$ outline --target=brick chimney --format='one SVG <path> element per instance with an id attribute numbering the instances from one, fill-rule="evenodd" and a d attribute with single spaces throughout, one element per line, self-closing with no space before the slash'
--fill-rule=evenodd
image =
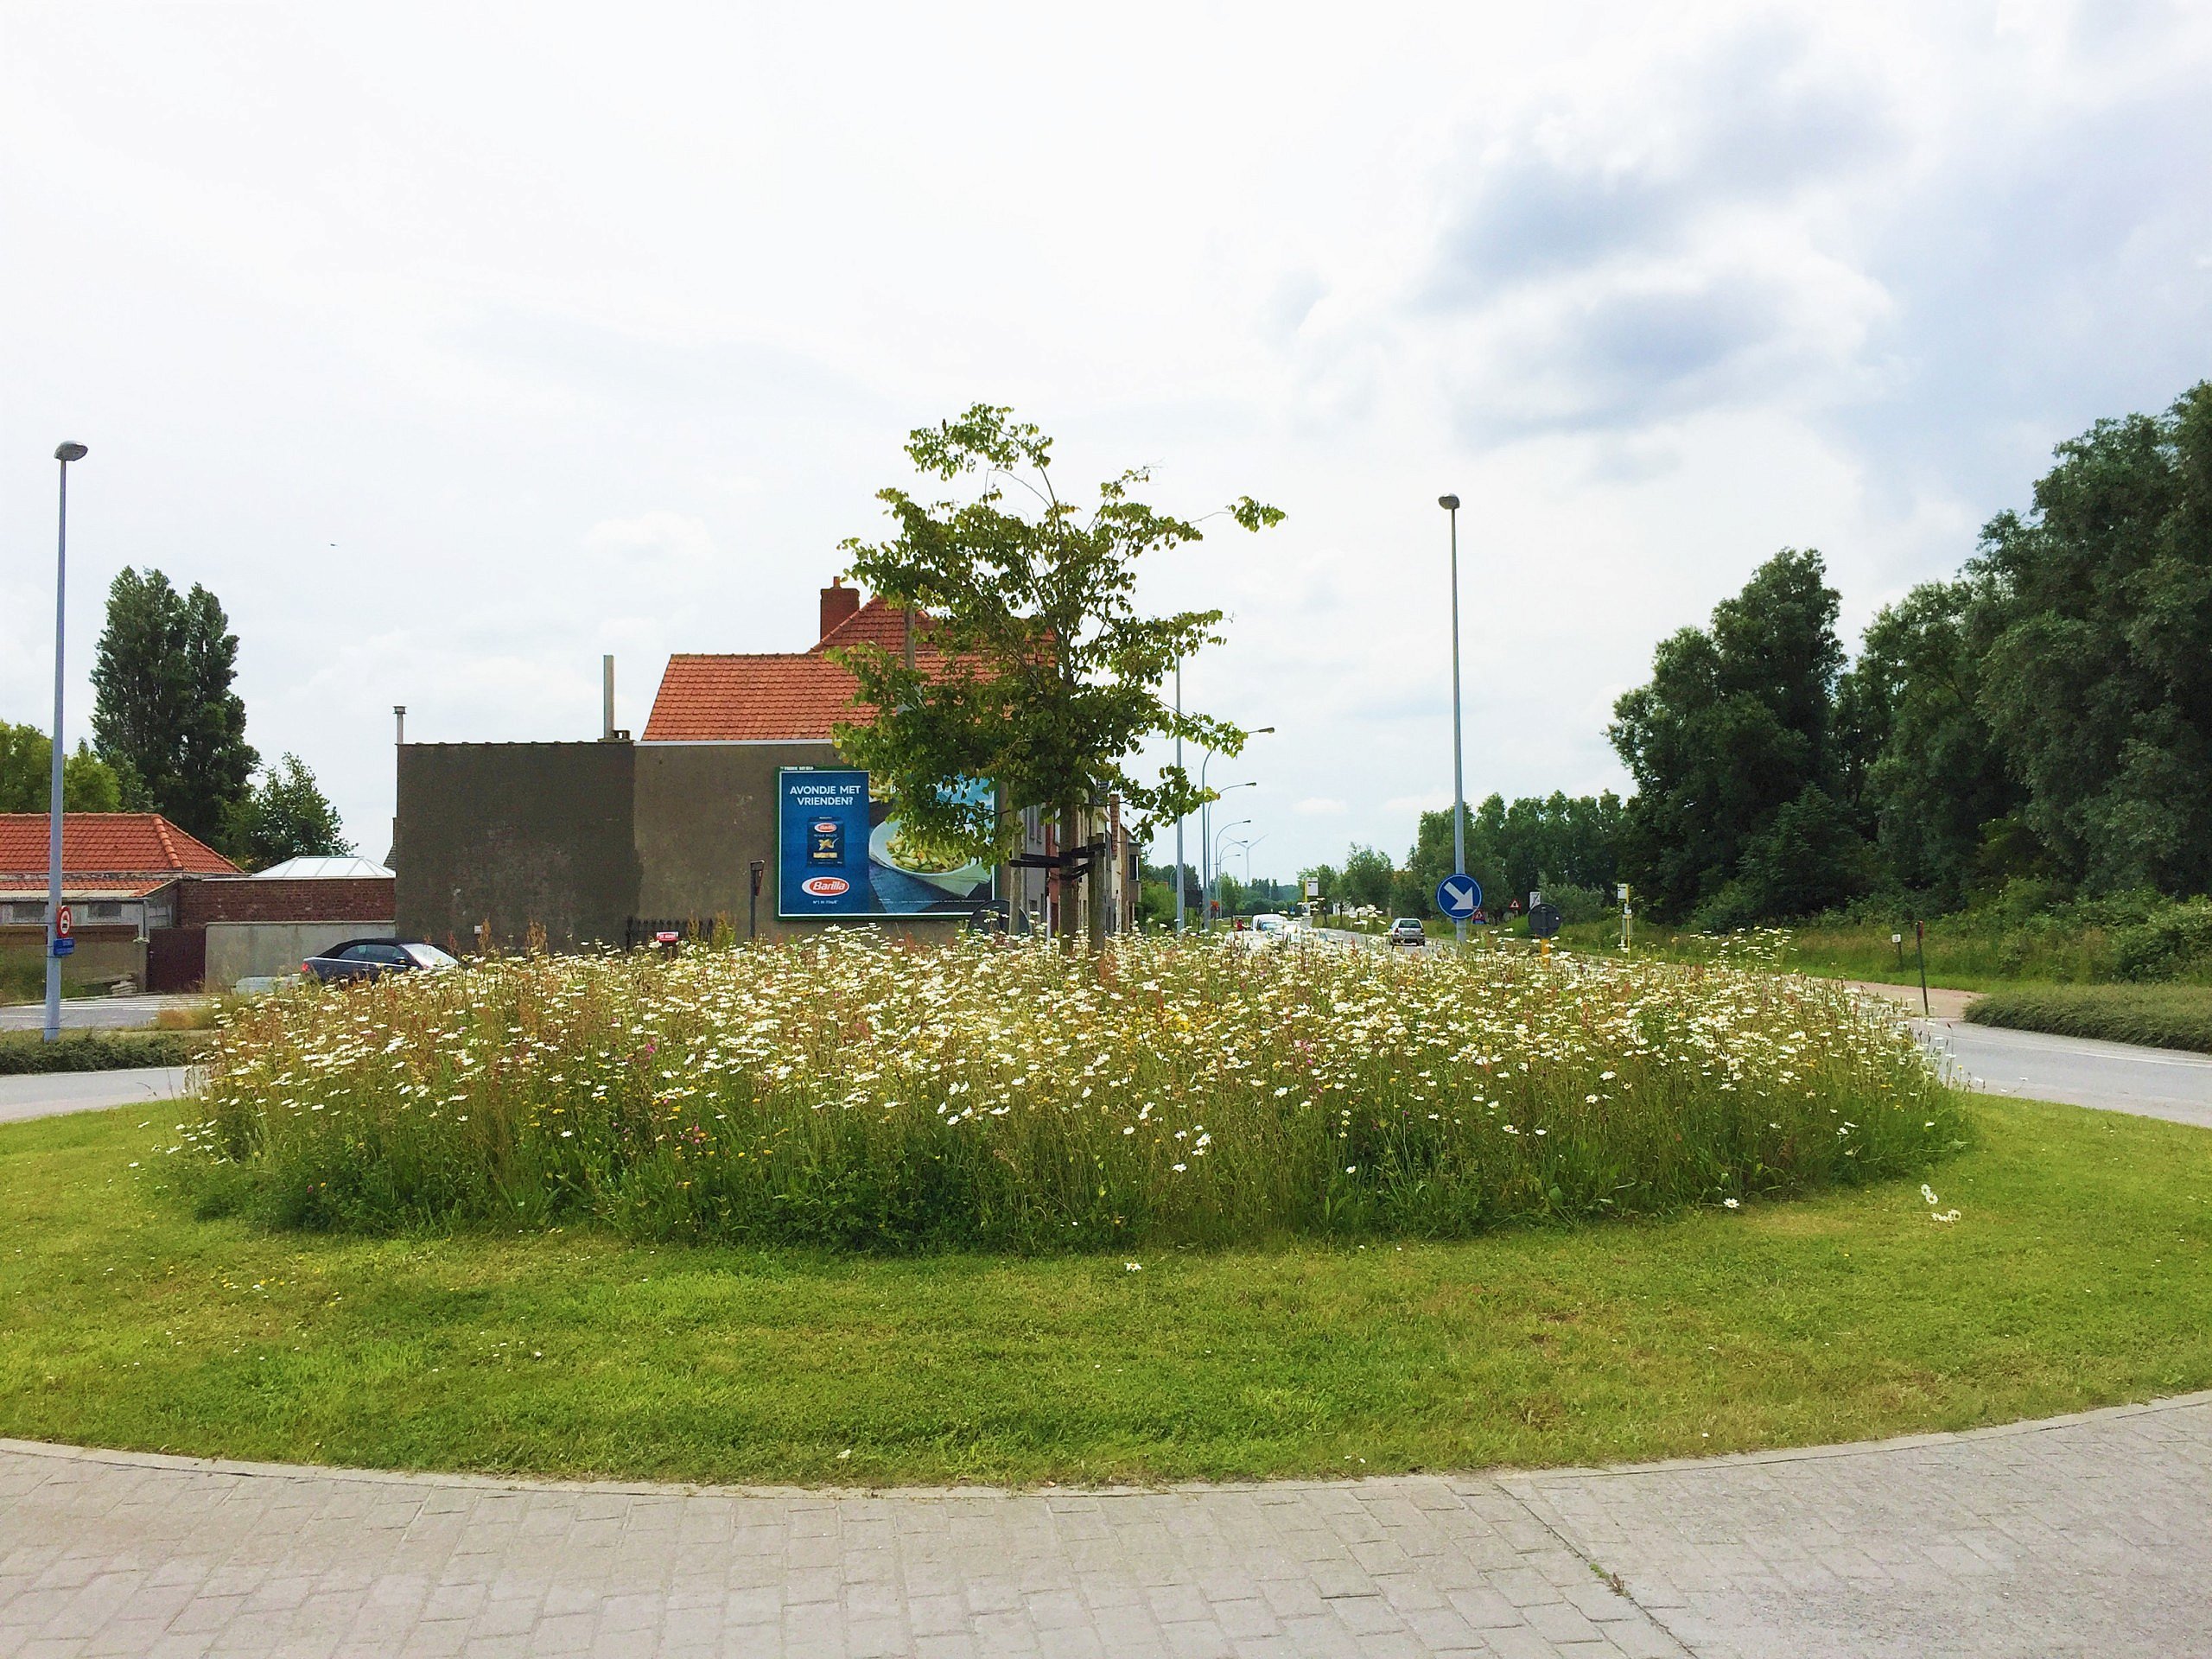
<path id="1" fill-rule="evenodd" d="M 842 588 L 841 578 L 833 578 L 832 585 L 820 591 L 820 610 L 821 636 L 825 638 L 836 627 L 854 615 L 861 607 L 859 590 Z"/>

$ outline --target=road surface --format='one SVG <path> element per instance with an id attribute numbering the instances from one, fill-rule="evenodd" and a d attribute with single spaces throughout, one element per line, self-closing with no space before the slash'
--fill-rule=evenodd
<path id="1" fill-rule="evenodd" d="M 2141 1115 L 2212 1128 L 2212 1056 L 1939 1020 L 1913 1022 L 1933 1048 L 1955 1060 L 1971 1077 L 1991 1092 Z"/>
<path id="2" fill-rule="evenodd" d="M 60 1021 L 64 1029 L 127 1029 L 152 1027 L 162 1009 L 197 1007 L 208 1000 L 199 994 L 163 995 L 123 997 L 92 997 L 66 999 L 60 1003 Z M 0 1031 L 35 1031 L 43 1029 L 43 1004 L 35 1002 L 0 1006 Z"/>
<path id="3" fill-rule="evenodd" d="M 188 1069 L 178 1066 L 96 1071 L 60 1072 L 22 1076 L 0 1076 L 0 1123 L 179 1097 L 188 1092 Z"/>

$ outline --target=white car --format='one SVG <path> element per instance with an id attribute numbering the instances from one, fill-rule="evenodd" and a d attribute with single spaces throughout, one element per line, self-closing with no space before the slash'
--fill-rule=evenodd
<path id="1" fill-rule="evenodd" d="M 1247 950 L 1264 950 L 1277 947 L 1288 942 L 1294 925 L 1287 916 L 1274 913 L 1263 913 L 1250 918 L 1247 925 L 1237 928 L 1229 935 L 1230 944 Z"/>

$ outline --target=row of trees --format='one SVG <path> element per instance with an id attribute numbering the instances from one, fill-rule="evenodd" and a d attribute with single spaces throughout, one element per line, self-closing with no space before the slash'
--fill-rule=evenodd
<path id="1" fill-rule="evenodd" d="M 93 741 L 65 759 L 64 807 L 72 811 L 155 810 L 250 869 L 298 855 L 350 852 L 337 816 L 304 763 L 289 753 L 268 767 L 245 737 L 245 709 L 233 685 L 238 642 L 216 596 L 198 584 L 180 594 L 160 571 L 124 569 L 111 588 L 93 670 Z M 51 744 L 36 727 L 0 722 L 0 811 L 46 810 L 49 806 Z"/>
<path id="2" fill-rule="evenodd" d="M 1840 601 L 1816 551 L 1784 549 L 1714 611 L 1710 627 L 1683 629 L 1657 646 L 1651 682 L 1620 698 L 1609 734 L 1637 786 L 1620 820 L 1618 861 L 1661 917 L 1720 926 L 1813 914 L 1878 893 L 1954 908 L 2025 877 L 2088 895 L 2148 888 L 2178 896 L 2212 891 L 2212 382 L 2204 383 L 2159 415 L 2105 420 L 2060 448 L 2025 516 L 2007 511 L 1992 520 L 1959 578 L 1922 585 L 1876 616 L 1850 664 L 1835 630 Z"/>
<path id="3" fill-rule="evenodd" d="M 1567 897 L 1578 912 L 1605 903 L 1619 874 L 1618 845 L 1625 809 L 1611 791 L 1591 797 L 1522 798 L 1509 803 L 1494 792 L 1469 813 L 1465 830 L 1466 869 L 1482 885 L 1490 909 L 1499 913 L 1513 898 L 1540 889 L 1554 897 Z M 1454 868 L 1452 812 L 1447 809 L 1421 814 L 1415 842 L 1401 867 L 1382 850 L 1353 843 L 1341 866 L 1320 865 L 1300 873 L 1320 882 L 1324 896 L 1338 906 L 1366 906 L 1396 915 L 1430 915 L 1435 886 Z"/>

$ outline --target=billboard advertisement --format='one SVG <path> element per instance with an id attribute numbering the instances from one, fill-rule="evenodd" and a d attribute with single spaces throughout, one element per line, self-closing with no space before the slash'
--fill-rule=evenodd
<path id="1" fill-rule="evenodd" d="M 788 919 L 967 914 L 992 898 L 992 871 L 988 866 L 938 853 L 905 832 L 885 803 L 872 800 L 865 770 L 785 768 L 779 772 L 779 915 Z M 967 799 L 988 799 L 988 786 L 979 783 L 963 785 Z"/>

